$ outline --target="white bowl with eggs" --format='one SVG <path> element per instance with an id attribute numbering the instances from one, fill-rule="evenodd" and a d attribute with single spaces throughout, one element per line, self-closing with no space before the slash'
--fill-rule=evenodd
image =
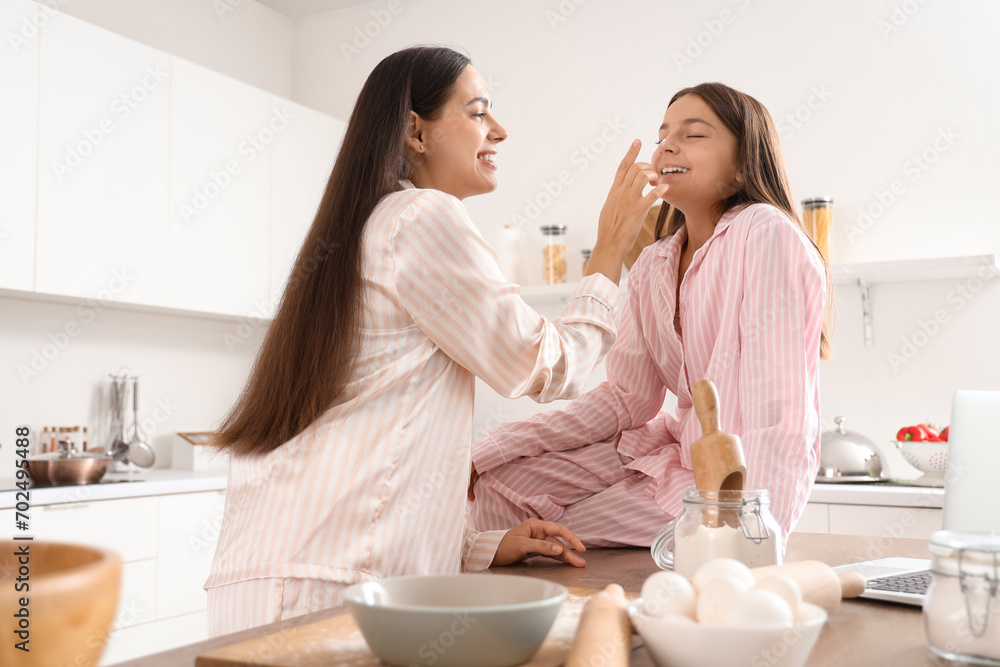
<path id="1" fill-rule="evenodd" d="M 671 572 L 654 573 L 644 584 L 641 597 L 630 603 L 628 614 L 655 664 L 661 667 L 703 667 L 707 665 L 767 665 L 771 667 L 803 667 L 827 619 L 827 611 L 816 605 L 802 601 L 798 585 L 788 577 L 774 576 L 757 580 L 744 565 L 730 559 L 717 559 L 704 564 L 690 580 Z"/>

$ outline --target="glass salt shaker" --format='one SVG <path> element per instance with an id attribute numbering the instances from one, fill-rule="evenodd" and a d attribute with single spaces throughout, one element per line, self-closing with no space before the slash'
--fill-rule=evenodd
<path id="1" fill-rule="evenodd" d="M 542 250 L 543 258 L 543 264 L 542 273 L 544 282 L 550 285 L 564 283 L 567 270 L 566 251 L 566 233 L 567 227 L 563 225 L 551 225 L 540 227 L 544 237 L 544 242 Z"/>
<path id="2" fill-rule="evenodd" d="M 937 531 L 931 535 L 931 582 L 923 607 L 924 626 L 931 651 L 938 656 L 951 661 L 978 664 L 1000 665 L 1000 551 L 1000 534 L 948 531 Z"/>
<path id="3" fill-rule="evenodd" d="M 690 578 L 702 563 L 717 558 L 733 558 L 751 567 L 780 564 L 782 557 L 780 527 L 769 510 L 769 494 L 767 490 L 730 490 L 710 491 L 689 487 L 684 490 L 683 509 L 680 517 L 670 520 L 654 541 L 651 548 L 654 562 L 663 569 L 669 569 Z"/>

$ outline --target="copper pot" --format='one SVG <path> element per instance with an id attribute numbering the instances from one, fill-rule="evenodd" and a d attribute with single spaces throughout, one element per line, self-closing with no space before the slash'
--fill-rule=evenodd
<path id="1" fill-rule="evenodd" d="M 97 483 L 105 474 L 111 459 L 107 454 L 88 452 L 77 452 L 68 441 L 60 441 L 60 452 L 43 454 L 28 458 L 28 471 L 36 486 L 79 485 Z"/>

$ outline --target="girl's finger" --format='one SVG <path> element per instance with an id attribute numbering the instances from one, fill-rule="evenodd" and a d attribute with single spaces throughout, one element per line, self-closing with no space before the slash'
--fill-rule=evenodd
<path id="1" fill-rule="evenodd" d="M 577 567 L 585 567 L 586 561 L 571 549 L 564 547 L 560 553 L 551 557 L 555 559 Z M 555 541 L 556 537 L 551 537 L 546 539 L 550 541 Z"/>
<path id="2" fill-rule="evenodd" d="M 549 537 L 559 537 L 563 539 L 577 551 L 586 551 L 585 546 L 569 528 L 562 524 L 554 522 L 546 522 L 545 528 L 546 532 Z"/>
<path id="3" fill-rule="evenodd" d="M 616 173 L 614 183 L 617 185 L 625 180 L 625 176 L 638 155 L 641 145 L 640 141 L 637 139 L 632 142 Z"/>

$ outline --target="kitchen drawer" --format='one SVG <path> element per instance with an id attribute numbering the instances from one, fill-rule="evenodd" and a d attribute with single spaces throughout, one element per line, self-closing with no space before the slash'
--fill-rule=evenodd
<path id="1" fill-rule="evenodd" d="M 31 533 L 37 539 L 81 543 L 102 547 L 117 552 L 125 562 L 157 558 L 157 521 L 160 498 L 148 497 L 51 505 L 32 508 L 29 513 L 31 518 Z M 13 518 L 5 525 L 12 525 Z"/>
<path id="2" fill-rule="evenodd" d="M 833 534 L 856 535 L 885 538 L 902 538 L 929 539 L 931 534 L 942 527 L 943 511 L 939 509 L 933 509 L 914 507 L 897 507 L 829 504 L 829 532 Z"/>
<path id="3" fill-rule="evenodd" d="M 830 532 L 829 507 L 827 503 L 807 503 L 802 515 L 794 528 L 794 532 L 815 533 L 826 534 Z"/>
<path id="4" fill-rule="evenodd" d="M 218 538 L 224 510 L 225 491 L 206 492 L 165 496 L 160 499 L 160 543 L 158 555 L 156 619 L 160 619 L 203 610 L 207 608 L 207 594 L 202 587 L 208 576 Z"/>
<path id="5" fill-rule="evenodd" d="M 98 664 L 102 666 L 114 664 L 208 639 L 206 611 L 194 613 L 120 629 L 114 631 L 108 645 Z"/>

